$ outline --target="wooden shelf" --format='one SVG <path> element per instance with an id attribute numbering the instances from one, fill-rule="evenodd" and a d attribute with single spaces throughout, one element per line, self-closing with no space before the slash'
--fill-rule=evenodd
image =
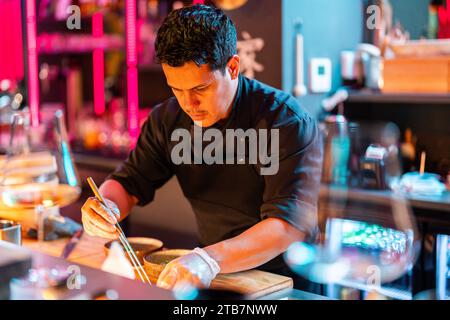
<path id="1" fill-rule="evenodd" d="M 450 94 L 433 94 L 411 93 L 382 93 L 381 91 L 366 89 L 361 90 L 351 90 L 349 93 L 349 97 L 346 103 L 397 103 L 402 104 L 406 103 L 411 104 L 450 104 Z"/>
<path id="2" fill-rule="evenodd" d="M 336 197 L 347 197 L 353 200 L 371 203 L 386 204 L 390 204 L 393 196 L 394 198 L 394 193 L 390 190 L 370 190 L 355 188 L 343 188 L 322 184 L 320 191 L 320 197 L 328 197 L 332 195 Z M 446 191 L 440 195 L 430 195 L 404 194 L 403 195 L 410 203 L 413 208 L 432 210 L 437 210 L 437 211 L 450 213 L 450 191 Z"/>

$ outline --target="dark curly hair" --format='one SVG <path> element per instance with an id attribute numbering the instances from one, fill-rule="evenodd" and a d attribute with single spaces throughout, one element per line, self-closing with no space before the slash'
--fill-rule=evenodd
<path id="1" fill-rule="evenodd" d="M 187 62 L 192 61 L 198 65 L 208 64 L 212 70 L 220 70 L 224 72 L 227 63 L 232 56 L 236 54 L 237 40 L 236 30 L 234 24 L 225 14 L 222 10 L 204 5 L 194 5 L 172 11 L 165 19 L 158 31 L 155 44 L 156 52 L 156 63 L 165 63 L 173 67 L 178 67 L 183 65 Z"/>

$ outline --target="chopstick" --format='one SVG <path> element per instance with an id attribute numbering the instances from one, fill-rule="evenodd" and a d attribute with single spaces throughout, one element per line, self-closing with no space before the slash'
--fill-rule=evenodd
<path id="1" fill-rule="evenodd" d="M 152 285 L 144 269 L 139 260 L 136 256 L 123 231 L 118 221 L 115 226 L 119 236 L 119 239 L 124 247 L 133 265 L 136 269 L 143 283 L 148 282 L 148 284 Z M 95 183 L 91 177 L 87 177 L 87 181 L 90 186 L 96 197 L 102 204 L 108 208 L 111 214 L 113 214 L 111 209 L 103 198 L 98 189 Z M 142 276 L 141 271 L 143 274 Z"/>

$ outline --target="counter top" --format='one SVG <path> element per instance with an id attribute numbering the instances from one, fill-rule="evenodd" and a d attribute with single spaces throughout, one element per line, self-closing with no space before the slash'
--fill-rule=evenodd
<path id="1" fill-rule="evenodd" d="M 250 270 L 229 274 L 222 274 L 212 281 L 212 289 L 221 289 L 238 291 L 244 294 L 251 299 L 257 299 L 273 293 L 288 289 L 292 289 L 293 283 L 291 278 L 258 270 Z M 71 262 L 93 268 L 100 269 L 106 257 L 104 249 L 104 245 L 108 240 L 84 234 L 66 261 Z M 60 256 L 64 247 L 69 240 L 68 238 L 44 242 L 39 242 L 33 239 L 23 239 L 23 246 L 44 254 L 50 255 L 56 257 Z"/>
<path id="2" fill-rule="evenodd" d="M 72 290 L 68 286 L 57 289 L 46 290 L 44 297 L 47 300 L 66 300 L 70 299 L 83 300 L 90 300 L 98 295 L 102 295 L 108 290 L 114 290 L 116 297 L 113 299 L 128 300 L 171 300 L 175 299 L 171 291 L 158 288 L 157 286 L 150 286 L 141 282 L 132 280 L 93 268 L 86 266 L 86 264 L 78 261 L 74 264 L 69 261 L 32 250 L 33 267 L 61 268 L 66 270 L 75 276 L 81 275 L 84 279 L 78 287 L 74 277 L 68 277 L 67 284 L 72 284 Z"/>

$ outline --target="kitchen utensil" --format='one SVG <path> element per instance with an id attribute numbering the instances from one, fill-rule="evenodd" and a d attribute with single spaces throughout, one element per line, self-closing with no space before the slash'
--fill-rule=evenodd
<path id="1" fill-rule="evenodd" d="M 128 255 L 139 276 L 144 283 L 146 282 L 151 285 L 151 283 L 144 269 L 139 260 L 136 256 L 123 231 L 118 222 L 115 225 L 117 231 L 119 235 L 119 239 L 125 249 L 125 251 Z M 108 205 L 104 200 L 102 196 L 99 192 L 97 187 L 95 183 L 91 177 L 88 177 L 87 180 L 92 190 L 97 198 L 104 206 L 110 210 L 110 213 L 113 217 L 114 215 Z"/>
<path id="2" fill-rule="evenodd" d="M 83 229 L 81 229 L 74 233 L 74 234 L 64 248 L 62 253 L 61 256 L 62 258 L 67 259 L 81 238 L 83 234 Z"/>
<path id="3" fill-rule="evenodd" d="M 128 237 L 128 240 L 135 254 L 141 263 L 142 265 L 144 262 L 144 256 L 155 251 L 160 250 L 163 246 L 163 242 L 157 239 L 144 237 Z M 107 255 L 111 246 L 114 241 L 115 240 L 107 242 L 104 246 L 105 252 Z"/>

